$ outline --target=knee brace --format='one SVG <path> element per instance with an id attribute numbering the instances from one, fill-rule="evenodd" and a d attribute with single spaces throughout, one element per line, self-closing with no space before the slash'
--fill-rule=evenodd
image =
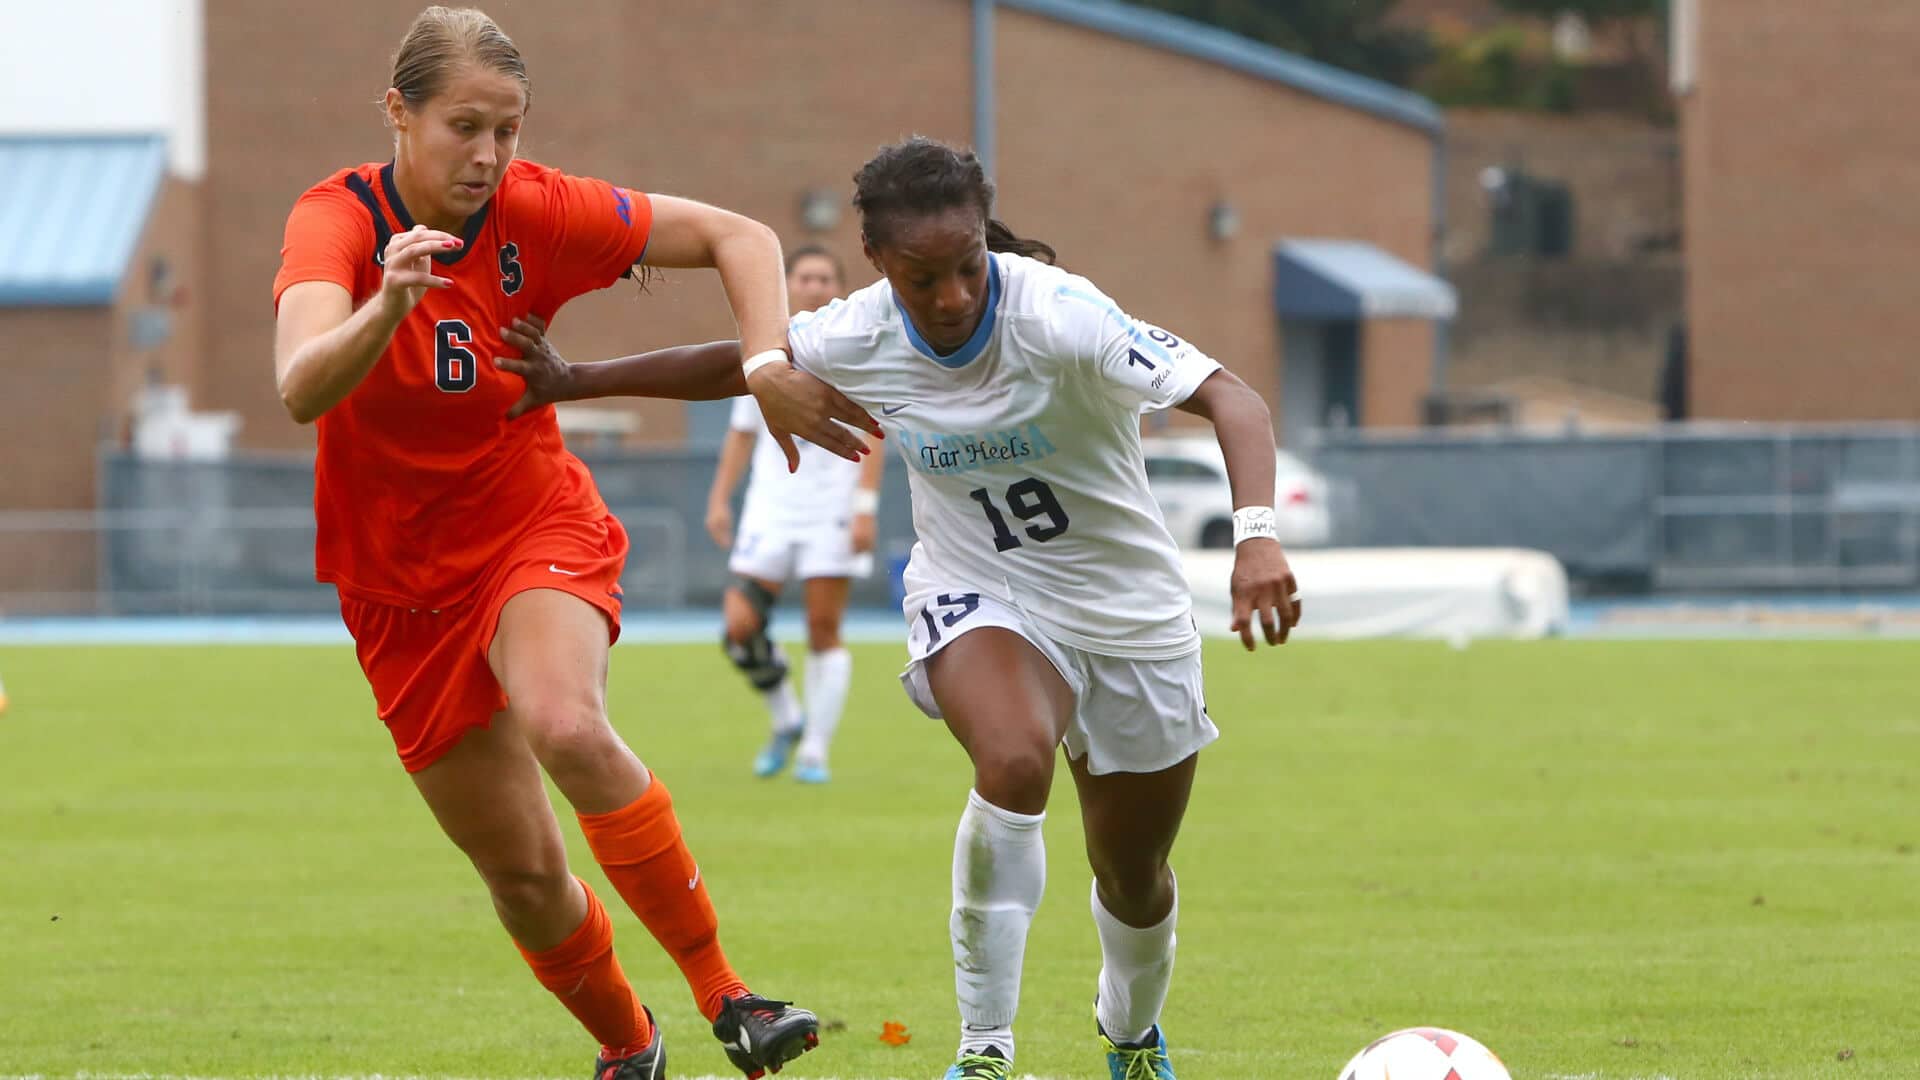
<path id="1" fill-rule="evenodd" d="M 733 584 L 748 602 L 754 613 L 756 628 L 745 642 L 736 642 L 723 637 L 723 647 L 728 657 L 756 689 L 764 691 L 777 687 L 787 676 L 788 664 L 781 650 L 767 635 L 771 609 L 777 597 L 752 579 L 738 577 Z"/>

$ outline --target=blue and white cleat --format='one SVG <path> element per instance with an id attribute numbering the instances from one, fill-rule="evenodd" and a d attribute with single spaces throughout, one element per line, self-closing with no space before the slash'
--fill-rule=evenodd
<path id="1" fill-rule="evenodd" d="M 802 729 L 797 728 L 789 731 L 774 731 L 766 745 L 755 758 L 753 768 L 756 777 L 765 778 L 772 777 L 785 769 L 802 734 Z"/>
<path id="2" fill-rule="evenodd" d="M 943 1080 L 1012 1080 L 1012 1063 L 995 1047 L 988 1047 L 980 1053 L 962 1054 L 943 1076 Z"/>
<path id="3" fill-rule="evenodd" d="M 1111 1080 L 1175 1080 L 1175 1074 L 1169 1058 L 1167 1044 L 1160 1027 L 1156 1024 L 1138 1044 L 1115 1044 L 1101 1028 L 1098 1038 L 1105 1051 Z"/>
<path id="4" fill-rule="evenodd" d="M 795 780 L 801 783 L 819 785 L 829 783 L 831 773 L 823 762 L 802 758 L 795 763 L 793 775 Z"/>

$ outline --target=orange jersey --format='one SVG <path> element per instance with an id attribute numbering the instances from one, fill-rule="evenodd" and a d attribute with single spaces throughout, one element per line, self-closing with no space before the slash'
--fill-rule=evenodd
<path id="1" fill-rule="evenodd" d="M 513 162 L 494 197 L 464 225 L 462 248 L 435 258 L 434 274 L 453 280 L 452 288 L 430 289 L 398 327 L 388 348 L 358 387 L 320 418 L 316 467 L 317 577 L 357 600 L 419 608 L 441 608 L 459 602 L 532 523 L 557 514 L 603 515 L 606 511 L 583 463 L 565 450 L 551 405 L 508 422 L 504 414 L 525 390 L 522 378 L 492 366 L 493 355 L 513 355 L 499 329 L 530 313 L 549 320 L 568 299 L 613 284 L 642 256 L 651 230 L 651 204 L 645 195 L 523 161 Z M 331 281 L 348 290 L 357 308 L 378 293 L 384 272 L 380 262 L 390 236 L 415 225 L 392 182 L 392 165 L 369 164 L 336 173 L 301 196 L 289 217 L 273 299 L 300 281 Z"/>

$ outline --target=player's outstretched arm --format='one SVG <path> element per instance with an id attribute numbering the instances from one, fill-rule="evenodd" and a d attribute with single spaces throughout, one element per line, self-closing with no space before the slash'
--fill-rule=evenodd
<path id="1" fill-rule="evenodd" d="M 1236 559 L 1230 587 L 1233 604 L 1233 628 L 1249 651 L 1256 647 L 1253 629 L 1256 616 L 1269 645 L 1284 644 L 1301 615 L 1297 585 L 1285 555 L 1274 534 L 1272 505 L 1275 491 L 1276 450 L 1270 412 L 1260 395 L 1231 372 L 1221 369 L 1209 375 L 1179 408 L 1211 420 L 1225 458 L 1235 512 L 1236 532 Z M 1238 535 L 1244 527 L 1252 530 L 1246 538 Z"/>
<path id="2" fill-rule="evenodd" d="M 646 397 L 683 400 L 715 400 L 747 393 L 740 363 L 740 344 L 736 341 L 720 341 L 697 345 L 677 346 L 605 361 L 569 365 L 547 339 L 545 322 L 532 315 L 501 329 L 504 340 L 521 352 L 519 357 L 493 357 L 496 367 L 522 376 L 528 388 L 507 414 L 512 419 L 540 406 L 556 402 L 609 397 Z"/>
<path id="3" fill-rule="evenodd" d="M 653 224 L 643 263 L 665 267 L 712 267 L 718 270 L 739 328 L 749 385 L 769 428 L 787 456 L 790 470 L 798 468 L 798 452 L 792 438 L 796 435 L 852 461 L 867 451 L 858 429 L 878 437 L 882 431 L 872 417 L 833 388 L 792 368 L 786 346 L 788 310 L 784 270 L 778 238 L 768 227 L 750 218 L 690 200 L 652 195 Z"/>

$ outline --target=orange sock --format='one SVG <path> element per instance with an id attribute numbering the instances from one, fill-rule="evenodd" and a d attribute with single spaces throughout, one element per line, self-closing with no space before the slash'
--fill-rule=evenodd
<path id="1" fill-rule="evenodd" d="M 584 922 L 565 941 L 550 949 L 534 953 L 521 946 L 521 953 L 537 977 L 605 1048 L 644 1048 L 652 1039 L 652 1026 L 621 969 L 613 949 L 612 925 L 606 910 L 590 888 L 582 881 L 588 908 Z"/>
<path id="2" fill-rule="evenodd" d="M 647 790 L 630 805 L 605 814 L 579 815 L 584 834 L 601 867 L 624 900 L 679 966 L 703 1015 L 711 1020 L 719 1015 L 722 995 L 740 996 L 746 989 L 728 962 L 717 938 L 717 918 L 697 865 L 686 846 L 665 785 L 655 776 Z"/>

